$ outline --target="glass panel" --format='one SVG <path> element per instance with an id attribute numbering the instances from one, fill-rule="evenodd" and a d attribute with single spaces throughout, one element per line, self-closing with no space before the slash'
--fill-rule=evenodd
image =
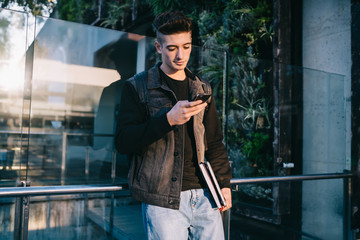
<path id="1" fill-rule="evenodd" d="M 36 37 L 34 55 L 34 69 L 32 89 L 30 151 L 28 177 L 32 180 L 32 185 L 51 180 L 55 184 L 98 183 L 125 182 L 127 177 L 128 161 L 125 156 L 117 154 L 113 145 L 113 136 L 115 128 L 115 114 L 116 104 L 120 99 L 119 90 L 122 85 L 122 81 L 116 81 L 126 79 L 143 70 L 155 59 L 151 52 L 153 48 L 147 47 L 151 40 L 142 36 L 45 18 L 37 18 L 36 23 L 42 26 Z"/>
<path id="2" fill-rule="evenodd" d="M 229 59 L 229 102 L 227 118 L 227 141 L 229 157 L 232 163 L 233 171 L 233 176 L 236 178 L 243 177 L 270 176 L 274 175 L 273 167 L 274 163 L 273 156 L 273 143 L 274 122 L 273 117 L 274 105 L 272 71 L 273 67 L 272 62 L 264 61 L 252 58 L 246 58 L 234 55 L 231 55 Z"/>
<path id="3" fill-rule="evenodd" d="M 271 62 L 255 59 L 249 59 L 231 56 L 229 60 L 230 67 L 229 78 L 229 104 L 227 118 L 227 143 L 229 156 L 232 164 L 234 178 L 324 173 L 343 172 L 346 167 L 346 134 L 344 83 L 344 76 L 282 64 L 275 65 Z M 245 185 L 238 196 L 238 200 L 246 204 L 273 209 L 281 213 L 288 211 L 278 202 L 289 203 L 287 196 L 291 190 L 291 186 L 284 184 L 275 185 L 271 184 Z M 279 78 L 278 82 L 279 86 L 273 89 L 273 79 L 275 75 Z M 275 74 L 273 69 L 277 69 L 279 73 Z"/>
<path id="4" fill-rule="evenodd" d="M 141 205 L 131 205 L 132 201 L 130 197 L 118 196 L 114 196 L 107 194 L 89 194 L 87 195 L 72 195 L 39 197 L 32 197 L 30 206 L 31 212 L 29 219 L 29 239 L 48 239 L 50 235 L 55 239 L 143 239 L 144 233 L 142 229 Z"/>
<path id="5" fill-rule="evenodd" d="M 344 84 L 344 76 L 330 73 L 283 64 L 275 64 L 268 61 L 231 55 L 229 59 L 229 91 L 228 95 L 229 101 L 226 123 L 228 152 L 233 168 L 233 174 L 234 178 L 247 177 L 320 173 L 343 172 L 346 168 L 346 135 Z M 280 79 L 275 81 L 279 86 L 274 88 L 274 76 Z M 277 73 L 273 73 L 276 67 Z"/>
<path id="6" fill-rule="evenodd" d="M 303 174 L 323 173 L 342 172 L 346 169 L 346 126 L 344 80 L 344 76 L 307 69 L 303 69 L 303 87 L 304 89 L 303 98 Z"/>
<path id="7" fill-rule="evenodd" d="M 0 223 L 1 221 L 0 228 L 0 239 L 7 239 L 11 240 L 14 239 L 14 232 L 15 212 L 15 199 L 13 198 L 0 198 Z"/>
<path id="8" fill-rule="evenodd" d="M 130 197 L 129 198 L 128 192 L 125 192 L 111 198 L 104 202 L 102 201 L 94 200 L 88 203 L 89 209 L 87 215 L 89 219 L 99 226 L 105 229 L 111 235 L 116 239 L 146 239 L 145 233 L 142 220 L 141 205 L 140 203 L 135 201 Z M 122 196 L 120 195 L 125 194 Z"/>
<path id="9" fill-rule="evenodd" d="M 276 239 L 280 240 L 297 239 L 346 239 L 347 229 L 351 229 L 343 219 L 348 219 L 350 212 L 349 206 L 347 204 L 348 199 L 343 196 L 348 190 L 344 188 L 344 179 L 333 179 L 331 180 L 310 180 L 302 182 L 290 182 L 274 183 L 274 185 L 284 184 L 290 186 L 291 190 L 288 196 L 289 200 L 289 204 L 285 203 L 283 207 L 287 209 L 286 213 L 280 214 L 275 209 L 270 206 L 266 206 L 264 199 L 260 198 L 253 201 L 264 202 L 256 206 L 247 204 L 239 200 L 244 191 L 251 191 L 256 190 L 256 194 L 262 194 L 264 185 L 273 184 L 267 183 L 242 184 L 238 186 L 238 191 L 233 191 L 233 207 L 231 210 L 231 218 L 230 235 L 231 239 L 238 239 L 240 235 L 242 239 Z"/>
<path id="10" fill-rule="evenodd" d="M 25 59 L 27 47 L 26 38 L 27 40 L 27 15 L 23 13 L 0 9 L 0 186 L 15 186 L 16 181 L 20 175 L 21 166 L 20 161 L 21 136 L 22 118 L 25 63 Z"/>

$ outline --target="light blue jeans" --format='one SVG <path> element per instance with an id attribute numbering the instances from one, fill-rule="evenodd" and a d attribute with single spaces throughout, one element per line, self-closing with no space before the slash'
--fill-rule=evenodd
<path id="1" fill-rule="evenodd" d="M 185 240 L 189 239 L 204 240 L 220 240 L 224 239 L 224 234 L 223 225 L 220 212 L 211 199 L 208 190 L 204 189 L 194 189 L 181 192 L 180 210 L 176 210 L 142 203 L 142 212 L 145 230 L 148 239 L 155 240 Z"/>

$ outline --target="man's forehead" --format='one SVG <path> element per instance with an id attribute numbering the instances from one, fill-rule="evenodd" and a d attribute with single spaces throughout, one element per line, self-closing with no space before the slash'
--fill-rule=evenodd
<path id="1" fill-rule="evenodd" d="M 168 35 L 160 34 L 162 35 L 158 36 L 162 38 L 162 42 L 166 45 L 178 45 L 191 44 L 192 39 L 191 36 L 191 32 L 180 32 L 182 33 L 177 33 Z"/>

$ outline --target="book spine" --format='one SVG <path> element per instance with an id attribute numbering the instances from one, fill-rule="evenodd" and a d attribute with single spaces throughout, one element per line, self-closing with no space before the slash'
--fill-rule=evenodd
<path id="1" fill-rule="evenodd" d="M 221 205 L 226 207 L 227 205 L 222 193 L 219 185 L 217 180 L 210 163 L 208 162 L 206 162 L 206 166 L 208 171 L 210 174 L 212 180 L 215 186 L 217 194 L 218 194 L 219 200 Z"/>
<path id="2" fill-rule="evenodd" d="M 203 176 L 211 195 L 212 195 L 213 199 L 215 202 L 216 206 L 220 209 L 223 207 L 221 203 L 220 202 L 219 198 L 212 180 L 207 168 L 204 163 L 200 163 L 200 165 L 199 166 Z"/>

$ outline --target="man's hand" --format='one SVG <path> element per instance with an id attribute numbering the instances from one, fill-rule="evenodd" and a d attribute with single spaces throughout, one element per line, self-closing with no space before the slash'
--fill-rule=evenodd
<path id="1" fill-rule="evenodd" d="M 201 100 L 190 102 L 186 100 L 184 101 L 178 101 L 173 107 L 167 114 L 167 118 L 170 125 L 171 126 L 177 125 L 181 125 L 189 121 L 191 117 L 197 114 L 203 110 L 207 105 L 207 103 L 202 103 L 202 101 Z"/>
<path id="2" fill-rule="evenodd" d="M 220 211 L 225 211 L 231 208 L 232 207 L 232 203 L 231 190 L 230 188 L 222 188 L 221 191 L 223 195 L 227 205 L 227 207 L 225 207 Z"/>

